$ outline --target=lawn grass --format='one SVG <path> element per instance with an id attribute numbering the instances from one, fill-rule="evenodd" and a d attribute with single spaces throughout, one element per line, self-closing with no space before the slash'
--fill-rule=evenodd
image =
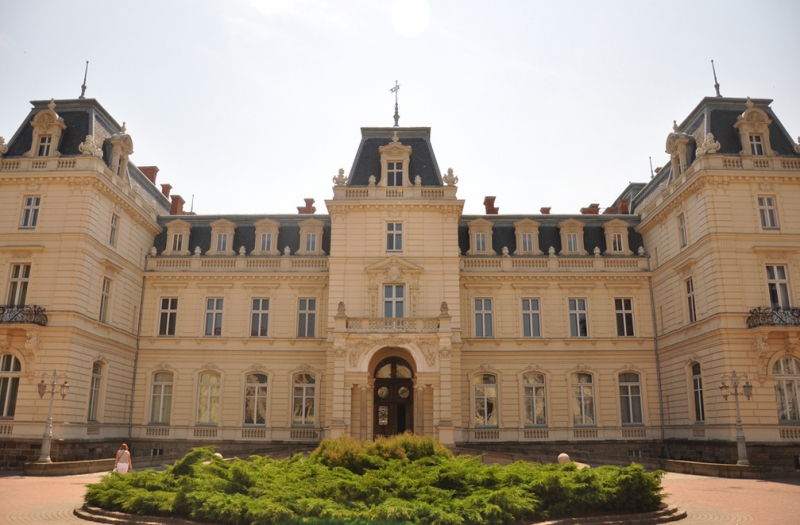
<path id="1" fill-rule="evenodd" d="M 147 470 L 123 474 L 112 473 L 89 487 L 85 502 L 109 510 L 148 515 L 181 517 L 227 525 L 372 525 L 377 523 L 447 525 L 498 525 L 560 517 L 590 515 L 606 512 L 642 512 L 656 510 L 661 502 L 660 472 L 648 473 L 639 465 L 579 469 L 574 465 L 539 465 L 520 461 L 507 466 L 485 465 L 477 457 L 454 457 L 444 446 L 429 438 L 405 435 L 365 442 L 347 438 L 324 440 L 309 458 L 298 455 L 281 461 L 255 456 L 247 460 L 223 461 L 213 455 L 213 447 L 196 448 L 163 472 Z"/>

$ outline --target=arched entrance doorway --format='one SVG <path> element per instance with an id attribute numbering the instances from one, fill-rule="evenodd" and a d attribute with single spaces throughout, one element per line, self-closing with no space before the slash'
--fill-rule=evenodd
<path id="1" fill-rule="evenodd" d="M 374 437 L 383 436 L 389 436 L 413 430 L 413 398 L 414 394 L 413 371 L 410 365 L 403 359 L 399 357 L 390 357 L 381 361 L 375 369 L 374 396 L 373 433 Z"/>

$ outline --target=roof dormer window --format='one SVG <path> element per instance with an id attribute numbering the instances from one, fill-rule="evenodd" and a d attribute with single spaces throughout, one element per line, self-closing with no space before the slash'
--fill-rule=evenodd
<path id="1" fill-rule="evenodd" d="M 184 220 L 177 219 L 166 224 L 167 230 L 167 236 L 168 242 L 165 250 L 161 255 L 186 256 L 190 255 L 189 248 L 189 238 L 192 225 Z"/>
<path id="2" fill-rule="evenodd" d="M 467 255 L 496 255 L 496 253 L 492 248 L 492 236 L 494 223 L 485 219 L 480 218 L 467 223 L 469 229 L 470 241 L 470 248 L 467 252 Z"/>
<path id="3" fill-rule="evenodd" d="M 45 135 L 40 137 L 38 152 L 37 156 L 44 157 L 48 157 L 50 154 L 51 145 L 52 137 L 48 135 Z"/>
<path id="4" fill-rule="evenodd" d="M 387 186 L 394 187 L 399 187 L 403 186 L 403 162 L 387 162 Z"/>
<path id="5" fill-rule="evenodd" d="M 562 248 L 560 255 L 587 255 L 584 245 L 584 223 L 574 219 L 568 219 L 558 224 L 561 238 Z"/>
<path id="6" fill-rule="evenodd" d="M 211 223 L 212 233 L 212 243 L 211 248 L 206 255 L 219 255 L 234 256 L 234 251 L 233 243 L 234 241 L 234 231 L 237 225 L 231 221 L 224 219 L 220 219 Z"/>
<path id="7" fill-rule="evenodd" d="M 300 248 L 296 253 L 299 255 L 325 255 L 321 247 L 323 235 L 324 222 L 311 218 L 299 223 L 300 231 Z"/>
<path id="8" fill-rule="evenodd" d="M 734 127 L 739 133 L 742 146 L 741 156 L 774 156 L 775 152 L 771 149 L 769 130 L 772 121 L 764 110 L 757 108 L 748 96 L 746 103 L 747 109 L 738 117 Z"/>
<path id="9" fill-rule="evenodd" d="M 762 143 L 762 139 L 760 135 L 750 135 L 749 137 L 751 154 L 755 156 L 760 156 L 764 155 Z"/>
<path id="10" fill-rule="evenodd" d="M 542 254 L 539 248 L 539 229 L 540 223 L 529 219 L 523 219 L 514 223 L 517 247 L 514 253 L 516 255 L 525 255 L 529 256 Z"/>
<path id="11" fill-rule="evenodd" d="M 228 239 L 228 233 L 217 233 L 216 252 L 223 252 L 227 251 Z"/>
<path id="12" fill-rule="evenodd" d="M 56 106 L 55 102 L 51 100 L 46 109 L 43 109 L 36 114 L 30 123 L 33 128 L 30 149 L 22 156 L 29 157 L 59 157 L 58 147 L 62 132 L 67 128 L 62 118 L 54 111 Z"/>
<path id="13" fill-rule="evenodd" d="M 634 255 L 628 245 L 628 223 L 618 219 L 614 219 L 603 224 L 603 228 L 605 232 L 606 248 L 605 255 Z"/>
<path id="14" fill-rule="evenodd" d="M 378 185 L 382 187 L 388 187 L 397 188 L 407 186 L 410 179 L 408 173 L 410 157 L 412 150 L 410 146 L 406 146 L 399 142 L 397 132 L 395 132 L 390 143 L 384 146 L 379 147 L 379 151 L 381 159 L 381 178 Z"/>

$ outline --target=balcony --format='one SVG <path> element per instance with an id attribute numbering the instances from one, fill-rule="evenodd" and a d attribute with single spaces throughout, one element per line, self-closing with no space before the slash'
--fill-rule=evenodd
<path id="1" fill-rule="evenodd" d="M 440 317 L 433 317 L 431 318 L 346 318 L 346 328 L 348 332 L 363 333 L 434 333 L 439 331 L 440 325 Z"/>
<path id="2" fill-rule="evenodd" d="M 800 326 L 800 308 L 772 309 L 773 308 L 758 307 L 750 311 L 747 321 L 747 328 L 753 328 L 763 326 Z"/>
<path id="3" fill-rule="evenodd" d="M 35 306 L 0 306 L 0 323 L 21 323 L 36 324 L 42 326 L 46 326 L 48 321 L 44 308 L 41 307 Z"/>

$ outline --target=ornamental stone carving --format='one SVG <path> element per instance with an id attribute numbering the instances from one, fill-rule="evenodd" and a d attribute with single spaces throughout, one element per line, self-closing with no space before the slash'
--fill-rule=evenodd
<path id="1" fill-rule="evenodd" d="M 794 147 L 794 151 L 799 154 L 800 154 L 800 135 L 797 140 L 798 144 L 797 143 Z"/>
<path id="2" fill-rule="evenodd" d="M 340 168 L 337 176 L 333 177 L 333 183 L 338 187 L 345 186 L 348 181 L 348 176 L 347 178 L 344 174 L 344 169 Z"/>
<path id="3" fill-rule="evenodd" d="M 705 137 L 704 141 L 696 150 L 696 156 L 699 157 L 708 154 L 713 154 L 717 153 L 721 146 L 719 142 L 715 140 L 713 133 L 708 133 Z"/>
<path id="4" fill-rule="evenodd" d="M 447 186 L 456 186 L 459 181 L 458 177 L 454 175 L 452 168 L 448 168 L 447 173 L 443 176 L 443 180 Z"/>
<path id="5" fill-rule="evenodd" d="M 5 141 L 4 137 L 0 136 L 0 158 L 7 153 L 8 149 L 8 147 L 5 143 Z"/>
<path id="6" fill-rule="evenodd" d="M 82 153 L 84 155 L 96 157 L 102 157 L 102 150 L 96 143 L 92 135 L 86 135 L 85 141 L 79 145 L 79 149 Z"/>
<path id="7" fill-rule="evenodd" d="M 399 281 L 402 277 L 402 272 L 400 268 L 399 268 L 395 259 L 392 259 L 391 264 L 386 271 L 387 279 L 391 282 L 395 282 Z"/>

